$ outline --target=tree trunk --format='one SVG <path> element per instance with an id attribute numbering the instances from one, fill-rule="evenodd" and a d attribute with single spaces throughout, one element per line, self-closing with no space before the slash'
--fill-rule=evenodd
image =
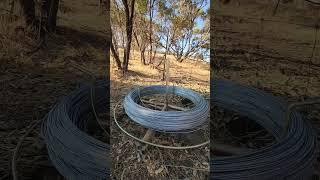
<path id="1" fill-rule="evenodd" d="M 161 64 L 162 64 L 164 60 L 162 58 L 161 61 L 157 64 L 159 65 L 153 65 L 153 69 L 154 68 L 158 69 Z"/>
<path id="2" fill-rule="evenodd" d="M 43 7 L 43 17 L 44 21 L 43 22 L 45 26 L 46 30 L 46 31 L 50 32 L 54 32 L 56 28 L 57 11 L 58 11 L 59 4 L 59 0 L 45 0 L 42 9 Z"/>
<path id="3" fill-rule="evenodd" d="M 56 28 L 56 23 L 57 15 L 59 4 L 59 0 L 45 0 L 42 5 L 41 10 L 42 19 L 41 20 L 41 24 L 40 37 L 44 37 L 44 35 L 46 31 L 50 32 L 54 32 Z M 29 26 L 33 26 L 37 28 L 38 28 L 38 22 L 40 22 L 40 20 L 36 20 L 35 15 L 35 5 L 34 0 L 20 0 L 20 3 L 23 10 L 23 13 L 25 17 L 26 25 Z"/>
<path id="4" fill-rule="evenodd" d="M 153 2 L 150 0 L 149 3 L 149 43 L 150 47 L 149 54 L 149 63 L 152 64 L 153 64 L 152 55 L 153 46 L 152 45 L 152 6 Z"/>
<path id="5" fill-rule="evenodd" d="M 107 29 L 106 46 L 106 51 L 107 67 L 107 71 L 108 71 L 107 75 L 110 75 L 110 52 L 112 40 L 111 22 L 110 15 L 110 1 L 104 1 L 102 2 L 105 8 L 106 12 L 106 18 L 107 22 L 106 20 L 107 28 L 105 29 Z"/>
<path id="6" fill-rule="evenodd" d="M 182 52 L 183 54 L 182 50 L 181 52 L 178 53 L 177 51 L 177 54 L 175 56 L 176 61 L 180 62 L 180 63 L 184 61 L 185 57 L 186 56 L 183 56 Z"/>
<path id="7" fill-rule="evenodd" d="M 166 44 L 164 56 L 164 65 L 163 74 L 162 81 L 166 80 L 165 79 L 165 74 L 167 59 L 167 55 L 169 48 L 169 43 L 168 45 L 169 41 L 169 31 L 168 29 L 168 34 L 166 40 Z"/>
<path id="8" fill-rule="evenodd" d="M 124 58 L 122 67 L 123 69 L 123 73 L 127 72 L 128 70 L 129 59 L 131 46 L 132 39 L 133 23 L 134 12 L 135 0 L 132 0 L 130 10 L 129 9 L 129 5 L 127 1 L 128 0 L 123 0 L 123 3 L 125 7 L 126 19 L 126 30 L 127 40 L 125 49 L 124 54 Z"/>
<path id="9" fill-rule="evenodd" d="M 140 52 L 140 55 L 141 63 L 144 65 L 148 64 L 146 63 L 145 52 L 146 48 L 144 43 L 142 41 L 140 45 L 138 38 L 138 37 L 135 31 L 133 31 L 133 34 L 137 44 Z"/>
<path id="10" fill-rule="evenodd" d="M 127 42 L 125 49 L 124 50 L 124 54 L 122 66 L 123 73 L 127 72 L 128 70 L 129 59 L 130 51 L 127 51 L 128 47 L 128 43 Z M 126 53 L 129 52 L 128 54 Z"/>
<path id="11" fill-rule="evenodd" d="M 31 26 L 35 25 L 35 5 L 34 0 L 20 0 L 20 2 L 23 12 L 24 17 L 25 15 L 25 21 L 27 26 Z"/>
<path id="12" fill-rule="evenodd" d="M 154 63 L 154 58 L 155 56 L 153 54 L 153 43 L 152 39 L 153 31 L 153 10 L 155 2 L 155 0 L 150 0 L 149 3 L 149 43 L 150 47 L 149 56 L 149 63 L 152 64 Z"/>
<path id="13" fill-rule="evenodd" d="M 147 65 L 145 55 L 145 48 L 142 48 L 141 53 L 141 60 L 143 64 L 143 65 Z"/>
<path id="14" fill-rule="evenodd" d="M 154 61 L 157 51 L 156 52 L 157 47 L 155 47 L 153 54 L 152 60 L 154 63 Z"/>
<path id="15" fill-rule="evenodd" d="M 56 28 L 57 14 L 59 6 L 59 0 L 51 0 L 50 8 L 48 12 L 49 12 L 48 20 L 47 25 L 48 31 L 51 32 L 55 32 Z"/>
<path id="16" fill-rule="evenodd" d="M 165 79 L 165 75 L 166 63 L 163 63 L 163 66 L 162 77 L 161 81 L 164 81 Z M 165 60 L 166 62 L 166 59 Z"/>
<path id="17" fill-rule="evenodd" d="M 117 66 L 120 71 L 122 68 L 120 59 L 114 47 L 113 42 L 111 44 L 111 50 L 117 65 Z"/>

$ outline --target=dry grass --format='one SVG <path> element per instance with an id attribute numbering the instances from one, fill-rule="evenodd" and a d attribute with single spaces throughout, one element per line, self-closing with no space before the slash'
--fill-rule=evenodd
<path id="1" fill-rule="evenodd" d="M 210 90 L 210 86 L 209 84 L 210 76 L 209 63 L 203 62 L 198 61 L 186 60 L 182 63 L 176 62 L 172 56 L 168 56 L 170 63 L 170 80 L 169 85 L 177 85 L 188 88 L 193 89 L 200 92 L 209 94 Z M 110 72 L 111 76 L 111 80 L 116 82 L 127 83 L 135 85 L 165 84 L 165 82 L 161 81 L 162 77 L 162 71 L 147 65 L 142 65 L 140 61 L 140 57 L 137 52 L 132 52 L 129 64 L 129 72 L 127 77 L 122 77 L 117 70 L 117 68 L 114 60 L 111 57 L 111 68 Z M 163 55 L 157 55 L 155 64 L 159 63 L 159 62 Z M 162 65 L 159 67 L 162 69 Z"/>

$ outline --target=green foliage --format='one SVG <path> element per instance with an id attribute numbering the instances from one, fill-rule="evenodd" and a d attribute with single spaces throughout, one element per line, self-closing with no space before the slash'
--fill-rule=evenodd
<path id="1" fill-rule="evenodd" d="M 209 44 L 209 18 L 207 10 L 204 9 L 204 7 L 208 2 L 204 0 L 183 0 L 179 1 L 171 0 L 160 0 L 158 4 L 159 4 L 158 18 L 159 18 L 158 22 L 162 29 L 162 30 L 158 32 L 158 36 L 169 36 L 170 40 L 169 49 L 171 53 L 175 55 L 178 61 L 183 61 L 183 59 L 196 55 L 199 51 L 203 52 L 203 48 L 207 48 Z M 201 20 L 205 23 L 204 27 L 201 27 L 196 23 Z M 162 47 L 166 47 L 164 39 L 167 39 L 164 37 L 162 37 L 162 41 L 159 43 L 163 44 Z"/>
<path id="2" fill-rule="evenodd" d="M 142 14 L 143 14 L 147 13 L 148 9 L 147 5 L 148 7 L 148 0 L 137 0 L 136 3 L 136 11 Z"/>

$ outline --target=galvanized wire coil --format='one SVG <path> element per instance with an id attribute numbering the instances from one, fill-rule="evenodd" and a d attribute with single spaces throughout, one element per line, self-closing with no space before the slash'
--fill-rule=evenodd
<path id="1" fill-rule="evenodd" d="M 116 124 L 123 133 L 136 140 L 142 143 L 144 143 L 153 146 L 161 148 L 169 149 L 182 150 L 189 149 L 198 148 L 205 145 L 209 144 L 210 142 L 209 140 L 195 145 L 183 146 L 175 146 L 163 145 L 150 142 L 140 138 L 134 135 L 129 132 L 121 125 L 120 124 L 117 117 L 117 112 L 119 112 L 121 101 L 119 101 L 115 106 L 113 112 L 113 114 L 114 120 Z"/>
<path id="2" fill-rule="evenodd" d="M 85 180 L 109 179 L 110 173 L 110 166 L 111 162 L 109 158 L 109 153 L 110 149 L 109 145 L 88 135 L 85 131 L 87 120 L 87 114 L 92 112 L 91 100 L 92 101 L 97 111 L 107 111 L 107 107 L 109 102 L 107 96 L 107 88 L 109 88 L 106 81 L 99 81 L 94 88 L 95 97 L 92 100 L 90 94 L 91 87 L 87 86 L 84 86 L 63 99 L 52 108 L 48 115 L 48 117 L 42 125 L 42 132 L 47 148 L 50 159 L 58 171 L 66 178 L 72 180 L 76 180 L 87 179 Z"/>
<path id="3" fill-rule="evenodd" d="M 250 152 L 240 155 L 220 157 L 213 157 L 210 163 L 211 171 L 210 179 L 219 180 L 228 180 L 235 179 L 240 180 L 251 179 L 270 180 L 287 179 L 291 180 L 302 179 L 309 179 L 312 174 L 316 147 L 316 137 L 310 124 L 302 119 L 299 113 L 293 111 L 290 116 L 291 122 L 287 133 L 284 137 L 282 133 L 286 131 L 285 124 L 285 115 L 287 104 L 284 100 L 271 95 L 255 88 L 240 85 L 224 80 L 216 80 L 211 82 L 212 101 L 210 102 L 215 106 L 233 111 L 240 115 L 245 116 L 255 121 L 263 127 L 276 138 L 276 142 L 269 146 L 260 149 L 254 152 Z M 212 143 L 214 147 L 214 139 Z"/>
<path id="4" fill-rule="evenodd" d="M 140 89 L 135 89 L 131 91 L 127 95 L 124 100 L 124 108 L 127 115 L 134 121 L 147 128 L 148 128 L 160 131 L 180 131 L 193 129 L 201 125 L 206 121 L 209 114 L 209 105 L 207 101 L 201 96 L 197 93 L 191 90 L 179 87 L 171 86 L 153 85 L 155 86 L 147 86 Z M 177 95 L 190 100 L 195 106 L 189 110 L 183 111 L 161 111 L 149 109 L 138 104 L 139 99 L 144 96 L 156 94 L 166 94 L 168 90 L 168 93 Z"/>

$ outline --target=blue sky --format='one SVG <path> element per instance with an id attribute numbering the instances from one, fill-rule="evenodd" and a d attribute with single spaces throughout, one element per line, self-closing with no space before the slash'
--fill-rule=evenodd
<path id="1" fill-rule="evenodd" d="M 204 22 L 201 18 L 198 18 L 196 21 L 198 29 L 199 28 L 203 28 L 205 23 Z M 208 13 L 209 13 L 210 3 L 210 1 L 207 1 L 206 5 L 204 6 L 204 10 Z M 205 61 L 209 62 L 210 61 L 209 52 L 208 50 L 208 52 L 205 56 Z"/>
<path id="2" fill-rule="evenodd" d="M 197 26 L 200 28 L 204 27 L 204 21 L 201 19 L 199 18 L 195 21 L 197 21 Z M 204 7 L 204 11 L 205 11 L 209 13 L 210 12 L 208 12 L 210 7 L 210 3 L 208 0 L 206 4 Z"/>

